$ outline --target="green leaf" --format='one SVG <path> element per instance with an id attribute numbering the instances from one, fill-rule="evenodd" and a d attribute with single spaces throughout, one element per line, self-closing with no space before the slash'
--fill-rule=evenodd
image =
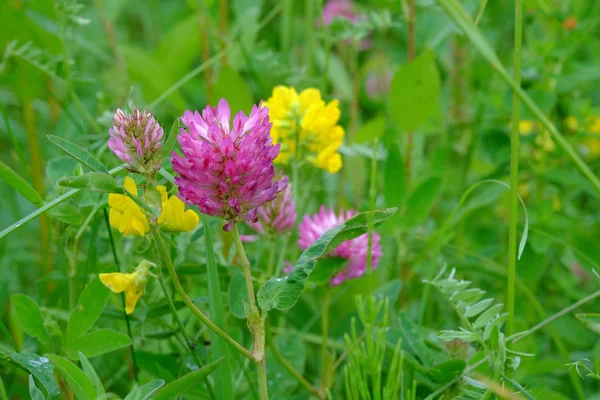
<path id="1" fill-rule="evenodd" d="M 388 157 L 385 164 L 384 175 L 384 191 L 385 205 L 388 207 L 396 207 L 400 208 L 403 203 L 406 196 L 406 179 L 405 164 L 396 144 L 394 144 L 388 150 Z"/>
<path id="2" fill-rule="evenodd" d="M 49 214 L 54 218 L 56 218 L 67 224 L 72 225 L 80 225 L 83 221 L 84 218 L 80 211 L 74 206 L 70 204 L 66 203 L 61 203 L 51 210 Z"/>
<path id="3" fill-rule="evenodd" d="M 78 356 L 78 352 L 81 352 L 90 358 L 91 358 L 131 345 L 131 339 L 126 335 L 110 329 L 98 329 L 82 336 L 69 343 L 68 354 L 71 359 L 76 359 Z"/>
<path id="4" fill-rule="evenodd" d="M 85 165 L 92 170 L 97 172 L 101 172 L 108 173 L 108 169 L 96 158 L 87 151 L 81 147 L 69 141 L 59 137 L 52 135 L 47 135 L 47 138 L 67 153 L 80 162 Z"/>
<path id="5" fill-rule="evenodd" d="M 37 207 L 40 207 L 44 205 L 44 202 L 39 193 L 14 171 L 0 160 L 0 177 L 11 187 L 15 190 L 26 199 Z"/>
<path id="6" fill-rule="evenodd" d="M 94 387 L 96 395 L 96 398 L 103 398 L 105 391 L 102 383 L 94 368 L 90 362 L 83 353 L 79 352 L 78 354 L 83 370 L 85 374 L 91 382 Z"/>
<path id="7" fill-rule="evenodd" d="M 59 180 L 58 184 L 62 186 L 66 186 L 74 188 L 81 189 L 112 193 L 122 193 L 123 191 L 119 186 L 114 177 L 109 174 L 98 172 L 92 172 L 81 176 L 73 177 L 66 177 Z"/>
<path id="8" fill-rule="evenodd" d="M 408 198 L 406 204 L 406 216 L 404 223 L 408 226 L 413 227 L 418 225 L 423 222 L 429 213 L 439 194 L 442 187 L 442 180 L 436 176 L 428 179 L 415 188 Z"/>
<path id="9" fill-rule="evenodd" d="M 298 382 L 285 368 L 277 359 L 269 348 L 266 353 L 266 358 L 268 367 L 267 372 L 267 380 L 273 384 L 269 386 L 269 396 L 275 398 L 289 398 L 288 394 L 293 391 L 298 387 Z M 273 342 L 283 357 L 299 374 L 304 375 L 306 360 L 306 347 L 300 335 L 290 332 L 290 333 L 277 336 Z"/>
<path id="10" fill-rule="evenodd" d="M 53 362 L 58 370 L 65 379 L 78 400 L 90 400 L 95 399 L 95 392 L 94 387 L 87 376 L 74 364 L 67 358 L 52 354 L 47 354 L 48 358 Z"/>
<path id="11" fill-rule="evenodd" d="M 224 65 L 219 73 L 219 75 L 215 83 L 213 91 L 213 97 L 215 105 L 222 98 L 226 98 L 229 103 L 232 117 L 242 110 L 248 115 L 254 103 L 252 95 L 246 83 L 242 77 L 228 65 Z"/>
<path id="12" fill-rule="evenodd" d="M 177 137 L 180 131 L 180 118 L 176 118 L 166 139 L 165 139 L 162 151 L 163 157 L 170 157 L 173 148 L 177 140 Z"/>
<path id="13" fill-rule="evenodd" d="M 126 396 L 124 400 L 143 400 L 150 399 L 150 396 L 153 394 L 165 384 L 165 381 L 162 379 L 156 379 L 135 388 Z"/>
<path id="14" fill-rule="evenodd" d="M 54 366 L 47 357 L 29 353 L 16 353 L 7 356 L 13 361 L 29 371 L 44 387 L 51 398 L 55 398 L 60 395 L 60 391 L 53 374 L 54 370 Z"/>
<path id="15" fill-rule="evenodd" d="M 91 281 L 81 294 L 77 306 L 71 312 L 66 333 L 67 347 L 71 348 L 76 341 L 78 339 L 91 329 L 101 314 L 109 297 L 110 292 L 97 277 Z"/>
<path id="16" fill-rule="evenodd" d="M 233 316 L 240 319 L 246 319 L 246 311 L 243 303 L 249 304 L 248 295 L 244 277 L 242 272 L 238 270 L 233 270 L 228 292 L 228 301 L 230 310 Z"/>
<path id="17" fill-rule="evenodd" d="M 400 279 L 395 279 L 385 283 L 373 291 L 373 296 L 378 300 L 383 300 L 388 297 L 390 307 L 394 306 L 393 305 L 398 299 L 402 290 L 403 284 Z"/>
<path id="18" fill-rule="evenodd" d="M 578 319 L 589 329 L 598 334 L 600 334 L 600 313 L 588 313 L 584 314 L 576 314 L 577 319 Z"/>
<path id="19" fill-rule="evenodd" d="M 223 362 L 224 358 L 220 358 L 209 364 L 195 371 L 189 373 L 167 384 L 157 391 L 155 395 L 152 396 L 153 400 L 169 400 L 181 395 L 191 390 L 195 389 L 204 385 L 203 379 L 213 371 Z"/>
<path id="20" fill-rule="evenodd" d="M 394 76 L 390 85 L 390 92 L 389 97 L 392 117 L 399 128 L 406 132 L 413 132 L 417 129 L 439 109 L 440 80 L 439 73 L 435 64 L 435 54 L 427 48 L 425 51 L 409 63 L 400 67 Z"/>
<path id="21" fill-rule="evenodd" d="M 484 312 L 477 318 L 473 324 L 474 329 L 480 329 L 486 325 L 502 311 L 503 305 L 501 304 L 496 304 Z"/>
<path id="22" fill-rule="evenodd" d="M 399 323 L 397 329 L 399 329 L 400 337 L 402 338 L 403 344 L 406 344 L 410 348 L 412 353 L 416 355 L 421 361 L 425 367 L 432 367 L 434 362 L 431 352 L 424 342 L 422 336 L 418 331 L 418 327 L 410 320 L 404 312 L 401 312 L 399 316 Z"/>
<path id="23" fill-rule="evenodd" d="M 439 383 L 446 383 L 461 375 L 466 367 L 466 362 L 461 359 L 451 359 L 438 364 L 437 364 L 431 368 L 428 372 L 429 376 L 434 382 Z"/>
<path id="24" fill-rule="evenodd" d="M 261 287 L 257 295 L 259 304 L 264 313 L 274 309 L 285 310 L 294 306 L 302 293 L 306 282 L 315 267 L 319 258 L 325 255 L 345 241 L 353 239 L 367 232 L 369 223 L 369 212 L 364 212 L 353 217 L 326 232 L 307 249 L 301 255 L 290 274 L 284 278 L 272 278 Z M 374 226 L 379 225 L 394 214 L 397 208 L 378 210 L 374 211 Z"/>
<path id="25" fill-rule="evenodd" d="M 316 266 L 310 276 L 310 282 L 319 285 L 328 283 L 334 275 L 335 275 L 347 264 L 348 260 L 340 257 L 321 257 L 318 261 Z"/>
<path id="26" fill-rule="evenodd" d="M 483 312 L 484 311 L 493 303 L 493 298 L 488 298 L 490 299 L 485 299 L 471 306 L 466 308 L 465 315 L 467 318 L 471 318 L 476 316 Z"/>
<path id="27" fill-rule="evenodd" d="M 222 296 L 218 270 L 214 252 L 211 229 L 208 216 L 202 214 L 202 221 L 204 228 L 204 234 L 206 253 L 208 281 L 209 299 L 209 309 L 211 317 L 214 323 L 222 329 L 226 331 L 225 316 L 225 305 Z M 215 391 L 218 399 L 225 400 L 233 398 L 233 382 L 232 378 L 233 374 L 229 360 L 229 351 L 228 344 L 217 334 L 211 331 L 211 347 L 214 358 L 223 358 L 223 362 L 220 368 L 213 376 L 215 383 Z"/>
<path id="28" fill-rule="evenodd" d="M 15 294 L 11 296 L 11 301 L 14 307 L 18 319 L 24 331 L 29 335 L 38 339 L 42 344 L 49 344 L 49 337 L 44 324 L 44 320 L 40 309 L 38 305 L 34 300 L 27 296 L 22 294 Z"/>
<path id="29" fill-rule="evenodd" d="M 373 140 L 377 138 L 381 138 L 385 132 L 387 124 L 385 116 L 380 115 L 364 123 L 357 132 L 354 141 L 357 143 L 373 142 Z"/>
<path id="30" fill-rule="evenodd" d="M 41 390 L 36 387 L 33 375 L 29 374 L 29 392 L 31 399 L 32 400 L 45 400 L 45 398 Z"/>

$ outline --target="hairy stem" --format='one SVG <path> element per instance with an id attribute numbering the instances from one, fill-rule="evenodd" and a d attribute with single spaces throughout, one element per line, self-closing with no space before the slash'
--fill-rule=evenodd
<path id="1" fill-rule="evenodd" d="M 513 92 L 512 105 L 512 121 L 510 171 L 510 225 L 509 230 L 507 292 L 507 307 L 508 317 L 506 325 L 506 335 L 511 336 L 514 330 L 515 283 L 517 250 L 517 230 L 518 208 L 519 162 L 519 132 L 520 110 L 520 100 L 516 92 Z M 522 0 L 515 0 L 514 55 L 514 60 L 513 64 L 514 72 L 514 80 L 519 86 L 521 81 L 521 58 L 523 11 Z"/>
<path id="2" fill-rule="evenodd" d="M 251 271 L 250 264 L 241 240 L 237 224 L 233 224 L 232 231 L 238 254 L 241 259 L 249 301 L 248 320 L 248 326 L 253 338 L 253 348 L 252 352 L 253 358 L 256 364 L 260 399 L 264 400 L 268 399 L 268 391 L 265 352 L 265 326 L 266 312 L 261 318 L 256 302 Z"/>
<path id="3" fill-rule="evenodd" d="M 168 271 L 175 289 L 179 294 L 185 304 L 196 317 L 210 329 L 213 331 L 244 356 L 253 361 L 256 361 L 253 354 L 232 338 L 207 317 L 201 310 L 200 311 L 186 293 L 178 277 L 172 260 L 169 251 L 156 226 L 152 225 L 150 229 L 159 253 Z"/>

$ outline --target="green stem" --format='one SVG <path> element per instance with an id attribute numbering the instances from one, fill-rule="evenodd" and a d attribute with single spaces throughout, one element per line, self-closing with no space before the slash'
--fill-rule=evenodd
<path id="1" fill-rule="evenodd" d="M 193 314 L 203 323 L 223 339 L 244 356 L 253 361 L 256 361 L 251 352 L 250 352 L 215 324 L 200 310 L 196 306 L 186 293 L 178 277 L 172 260 L 169 251 L 156 226 L 152 225 L 150 228 L 151 233 L 155 241 L 158 250 L 163 262 L 167 268 L 173 284 L 183 301 Z"/>
<path id="2" fill-rule="evenodd" d="M 506 335 L 510 336 L 514 331 L 515 282 L 517 254 L 517 231 L 518 209 L 519 162 L 519 140 L 520 100 L 516 92 L 513 92 L 512 105 L 512 121 L 510 171 L 510 223 L 509 232 L 507 282 L 507 307 L 508 317 L 506 325 Z M 514 55 L 514 60 L 513 64 L 514 72 L 514 80 L 519 87 L 521 83 L 521 56 L 523 21 L 523 6 L 521 0 L 515 0 Z"/>
<path id="3" fill-rule="evenodd" d="M 248 321 L 247 319 L 248 326 L 253 338 L 253 352 L 252 350 L 253 359 L 256 364 L 260 400 L 264 400 L 268 399 L 268 391 L 265 352 L 265 325 L 266 313 L 261 318 L 256 302 L 250 264 L 241 240 L 237 224 L 233 224 L 232 232 L 237 251 L 242 263 L 249 302 Z"/>
<path id="4" fill-rule="evenodd" d="M 368 242 L 367 253 L 366 274 L 368 277 L 369 291 L 372 292 L 372 282 L 371 271 L 373 267 L 372 262 L 373 235 L 374 225 L 374 213 L 376 205 L 377 177 L 377 152 L 379 144 L 378 138 L 375 138 L 373 144 L 371 167 L 371 171 L 369 193 L 369 199 L 370 203 L 368 223 Z"/>
<path id="5" fill-rule="evenodd" d="M 314 43 L 314 0 L 305 0 L 305 39 L 306 43 L 305 52 L 305 59 L 306 73 L 308 76 L 312 76 L 313 70 L 313 65 Z"/>
<path id="6" fill-rule="evenodd" d="M 158 280 L 174 320 L 179 328 L 180 332 L 184 338 L 187 348 L 197 364 L 198 368 L 202 368 L 203 364 L 198 354 L 195 350 L 195 343 L 191 339 L 187 333 L 180 318 L 179 317 L 176 309 L 170 296 L 164 281 L 160 268 L 157 277 L 158 275 Z M 212 387 L 210 383 L 206 377 L 203 379 L 206 387 L 207 388 L 212 399 L 215 399 L 215 395 Z"/>
<path id="7" fill-rule="evenodd" d="M 513 379 L 503 374 L 502 376 L 504 380 L 508 382 L 524 396 L 528 399 L 531 400 L 535 400 L 535 397 L 534 397 L 522 386 L 516 381 Z"/>
<path id="8" fill-rule="evenodd" d="M 130 345 L 131 353 L 132 363 L 135 381 L 138 382 L 136 355 L 134 345 L 134 339 L 132 333 L 129 316 L 125 311 L 126 306 L 126 302 L 124 293 L 121 293 L 121 297 L 124 317 L 126 324 L 127 331 L 131 341 L 131 347 Z M 110 225 L 108 212 L 107 212 L 105 207 L 103 210 L 104 218 L 108 234 L 110 246 L 113 257 L 114 262 L 117 267 L 119 272 L 123 272 L 121 264 L 117 254 L 113 236 L 112 231 Z"/>
<path id="9" fill-rule="evenodd" d="M 327 344 L 329 333 L 329 312 L 332 289 L 330 285 L 327 285 L 325 295 L 322 301 L 322 314 L 321 318 L 322 324 L 322 328 L 321 359 L 322 371 L 323 377 L 322 386 L 323 392 L 329 389 L 330 382 L 329 371 L 329 361 L 328 342 Z"/>

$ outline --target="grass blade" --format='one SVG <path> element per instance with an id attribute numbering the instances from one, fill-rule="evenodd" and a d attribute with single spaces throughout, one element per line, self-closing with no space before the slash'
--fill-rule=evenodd
<path id="1" fill-rule="evenodd" d="M 63 150 L 74 158 L 82 163 L 94 171 L 108 173 L 108 169 L 96 158 L 86 150 L 79 146 L 67 140 L 58 137 L 53 135 L 47 135 L 47 138 Z"/>
<path id="2" fill-rule="evenodd" d="M 41 207 L 44 205 L 44 201 L 36 190 L 13 170 L 1 161 L 0 162 L 0 177 L 10 186 L 14 189 L 26 199 L 37 207 Z"/>

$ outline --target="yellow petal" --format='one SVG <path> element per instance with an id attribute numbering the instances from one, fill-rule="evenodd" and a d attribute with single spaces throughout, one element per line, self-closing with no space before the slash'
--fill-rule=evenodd
<path id="1" fill-rule="evenodd" d="M 114 272 L 116 273 L 107 273 L 99 274 L 99 277 L 102 283 L 114 293 L 120 293 L 126 290 L 129 285 L 133 284 L 136 274 L 130 274 L 120 273 Z"/>
<path id="2" fill-rule="evenodd" d="M 125 293 L 126 299 L 126 314 L 132 314 L 139 300 L 144 292 L 145 285 L 139 285 L 133 284 L 128 286 Z"/>
<path id="3" fill-rule="evenodd" d="M 127 176 L 126 175 L 124 182 L 124 188 L 133 195 L 137 197 L 138 195 L 138 191 L 137 186 L 135 182 L 131 177 Z"/>
<path id="4" fill-rule="evenodd" d="M 189 232 L 196 228 L 196 227 L 199 223 L 199 217 L 197 213 L 192 210 L 188 210 L 184 213 L 183 217 L 183 221 L 182 225 L 183 231 L 188 232 Z"/>
<path id="5" fill-rule="evenodd" d="M 519 122 L 519 133 L 522 135 L 528 135 L 533 132 L 533 131 L 535 127 L 535 122 L 533 121 L 528 120 L 524 120 Z"/>
<path id="6" fill-rule="evenodd" d="M 113 208 L 111 208 L 109 212 L 109 221 L 111 226 L 116 229 L 119 229 L 121 223 L 122 213 Z"/>
<path id="7" fill-rule="evenodd" d="M 108 202 L 110 207 L 119 211 L 123 212 L 126 207 L 128 199 L 127 196 L 119 194 L 111 193 L 108 197 Z"/>

